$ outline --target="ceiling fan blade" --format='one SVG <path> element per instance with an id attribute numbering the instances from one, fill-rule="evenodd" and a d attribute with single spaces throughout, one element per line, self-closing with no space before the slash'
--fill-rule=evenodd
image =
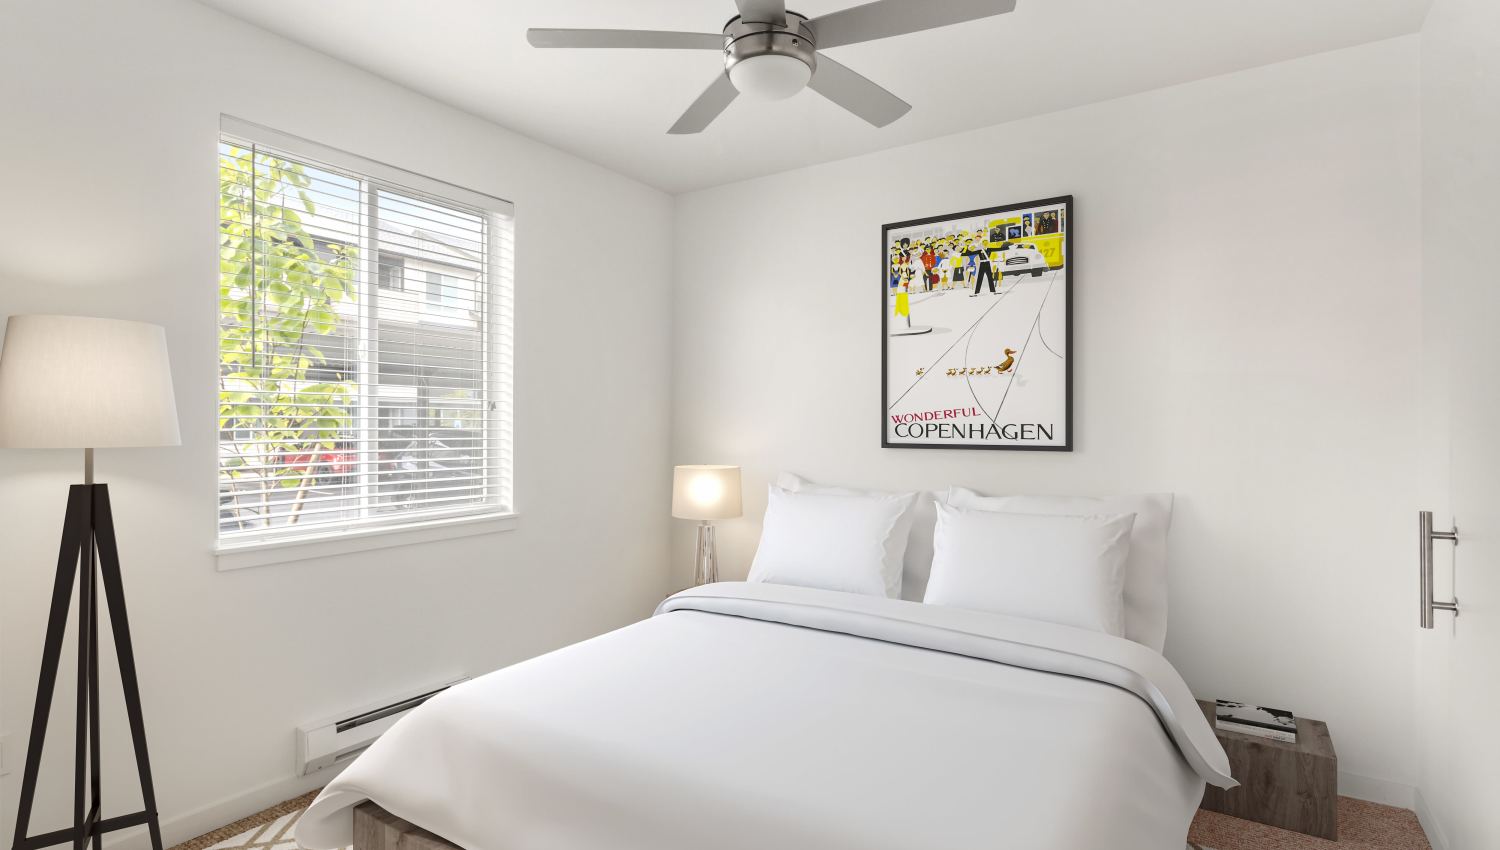
<path id="1" fill-rule="evenodd" d="M 593 48 L 616 49 L 644 48 L 649 49 L 689 49 L 722 50 L 726 44 L 723 34 L 662 31 L 590 29 L 533 29 L 527 29 L 527 39 L 532 46 L 540 48 Z"/>
<path id="2" fill-rule="evenodd" d="M 877 0 L 872 2 L 813 18 L 810 23 L 818 50 L 915 32 L 1007 13 L 1014 10 L 1017 0 L 945 0 L 936 3 L 929 0 Z"/>
<path id="3" fill-rule="evenodd" d="M 910 105 L 874 82 L 819 53 L 817 60 L 817 68 L 808 85 L 811 89 L 877 127 L 883 127 L 903 116 L 911 109 Z"/>
<path id="4" fill-rule="evenodd" d="M 669 130 L 668 134 L 694 134 L 702 131 L 735 100 L 739 93 L 725 73 L 721 73 L 715 80 L 694 102 Z"/>
<path id="5" fill-rule="evenodd" d="M 778 26 L 786 26 L 786 8 L 784 0 L 735 0 L 742 21 L 753 23 L 769 23 Z"/>

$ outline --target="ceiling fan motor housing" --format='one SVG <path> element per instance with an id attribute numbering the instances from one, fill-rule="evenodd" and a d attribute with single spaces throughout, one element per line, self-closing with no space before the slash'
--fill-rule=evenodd
<path id="1" fill-rule="evenodd" d="M 739 17 L 732 19 L 724 28 L 726 70 L 735 81 L 743 77 L 748 65 L 736 74 L 735 68 L 743 63 L 754 65 L 776 64 L 781 66 L 788 59 L 794 59 L 806 66 L 806 74 L 809 78 L 817 66 L 815 41 L 807 17 L 787 11 L 785 27 L 771 23 L 747 22 Z M 770 94 L 774 98 L 788 95 L 792 92 Z M 768 62 L 761 57 L 778 57 Z"/>
<path id="2" fill-rule="evenodd" d="M 720 51 L 725 67 L 668 131 L 669 135 L 699 134 L 742 94 L 762 100 L 780 100 L 809 89 L 877 128 L 888 125 L 910 112 L 911 105 L 855 71 L 824 55 L 820 63 L 817 53 L 819 42 L 828 47 L 840 47 L 992 17 L 1013 11 L 1018 0 L 874 0 L 812 18 L 786 10 L 785 0 L 732 0 L 740 14 L 730 19 L 720 33 L 605 29 L 529 29 L 527 40 L 538 48 L 650 49 Z"/>

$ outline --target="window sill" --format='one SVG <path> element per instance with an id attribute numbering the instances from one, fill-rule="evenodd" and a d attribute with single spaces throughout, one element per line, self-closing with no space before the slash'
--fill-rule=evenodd
<path id="1" fill-rule="evenodd" d="M 517 528 L 517 514 L 486 514 L 477 516 L 463 516 L 396 527 L 354 530 L 331 535 L 268 541 L 221 544 L 214 548 L 218 571 L 224 571 L 286 563 L 304 560 L 508 531 Z"/>

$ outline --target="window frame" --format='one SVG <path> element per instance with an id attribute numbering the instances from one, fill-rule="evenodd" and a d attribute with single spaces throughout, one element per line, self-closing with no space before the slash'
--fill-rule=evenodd
<path id="1" fill-rule="evenodd" d="M 485 313 L 481 343 L 490 408 L 484 417 L 483 440 L 498 464 L 485 485 L 494 491 L 494 498 L 481 504 L 435 509 L 407 518 L 363 517 L 322 528 L 308 525 L 306 533 L 284 531 L 224 538 L 216 512 L 214 552 L 220 570 L 272 564 L 511 530 L 517 525 L 514 485 L 514 205 L 508 201 L 401 169 L 224 114 L 218 139 L 264 147 L 313 165 L 326 167 L 361 179 L 365 195 L 361 207 L 382 191 L 421 198 L 483 215 L 487 221 Z M 368 433 L 367 419 L 378 418 L 381 399 L 361 357 L 357 384 L 359 432 Z M 380 284 L 380 250 L 361 258 L 361 277 L 368 289 L 369 303 L 360 307 L 361 314 L 376 310 L 383 290 Z M 218 360 L 216 353 L 214 400 L 219 403 Z M 217 458 L 221 439 L 216 415 L 214 439 Z M 215 493 L 219 493 L 220 466 L 215 461 Z M 218 301 L 216 297 L 214 325 L 217 352 Z"/>

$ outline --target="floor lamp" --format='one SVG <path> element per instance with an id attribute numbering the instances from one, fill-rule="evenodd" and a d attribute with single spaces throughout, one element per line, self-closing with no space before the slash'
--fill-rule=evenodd
<path id="1" fill-rule="evenodd" d="M 33 850 L 69 842 L 78 850 L 91 844 L 98 850 L 102 834 L 139 825 L 147 825 L 153 849 L 161 850 L 162 843 L 147 750 L 137 674 L 128 625 L 119 560 L 107 485 L 93 482 L 94 448 L 178 445 L 180 441 L 164 330 L 158 326 L 121 320 L 65 316 L 13 316 L 8 319 L 0 361 L 0 448 L 83 448 L 84 483 L 70 486 L 15 828 L 14 850 Z M 74 759 L 75 776 L 73 826 L 52 832 L 28 836 L 41 760 L 75 579 L 77 584 L 77 706 Z M 99 697 L 99 591 L 101 586 L 109 617 L 143 798 L 142 811 L 110 817 L 102 815 Z"/>
<path id="2" fill-rule="evenodd" d="M 677 518 L 698 520 L 695 562 L 694 586 L 718 581 L 715 530 L 711 520 L 736 518 L 742 515 L 741 470 L 736 466 L 700 465 L 683 465 L 674 467 L 672 515 Z"/>

